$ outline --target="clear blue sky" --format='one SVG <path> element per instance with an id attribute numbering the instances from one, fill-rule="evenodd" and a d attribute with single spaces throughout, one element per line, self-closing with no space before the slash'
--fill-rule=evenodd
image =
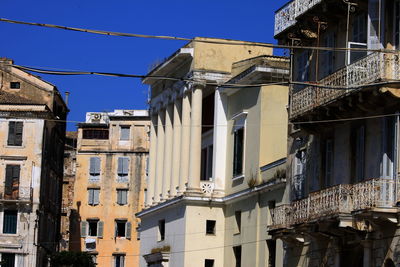
<path id="1" fill-rule="evenodd" d="M 187 1 L 181 0 L 149 0 L 145 1 L 123 0 L 115 1 L 95 0 L 1 0 L 0 17 L 10 19 L 96 29 L 143 34 L 176 36 L 192 38 L 198 36 L 223 38 L 262 42 L 274 42 L 273 35 L 274 12 L 288 0 L 251 0 L 247 1 L 207 0 Z M 181 41 L 102 36 L 91 34 L 12 24 L 0 22 L 0 31 L 2 35 L 0 46 L 0 57 L 13 58 L 16 64 L 39 67 L 63 69 L 83 70 L 140 74 L 146 74 L 150 64 L 167 57 L 185 43 Z M 85 112 L 90 111 L 110 111 L 116 109 L 146 109 L 147 86 L 141 84 L 140 79 L 91 76 L 61 76 L 41 75 L 42 78 L 55 84 L 61 92 L 70 91 L 70 113 L 68 119 L 72 121 L 83 121 Z M 68 130 L 75 130 L 75 123 L 68 123 Z"/>

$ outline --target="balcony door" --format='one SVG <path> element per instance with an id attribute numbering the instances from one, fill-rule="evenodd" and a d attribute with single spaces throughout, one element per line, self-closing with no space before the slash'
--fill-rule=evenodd
<path id="1" fill-rule="evenodd" d="M 394 2 L 393 15 L 393 20 L 394 18 L 393 25 L 393 33 L 394 45 L 396 49 L 400 49 L 400 0 L 398 0 Z"/>

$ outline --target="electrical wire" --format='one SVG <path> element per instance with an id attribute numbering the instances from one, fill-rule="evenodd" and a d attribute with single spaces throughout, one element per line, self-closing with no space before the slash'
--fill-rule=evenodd
<path id="1" fill-rule="evenodd" d="M 281 45 L 272 44 L 266 43 L 252 42 L 240 41 L 225 39 L 226 41 L 208 39 L 202 39 L 182 37 L 139 34 L 127 33 L 111 31 L 97 30 L 83 28 L 73 27 L 51 24 L 13 20 L 5 18 L 0 18 L 0 22 L 4 22 L 9 23 L 50 28 L 72 31 L 112 36 L 141 38 L 173 40 L 193 42 L 216 44 L 229 45 L 239 45 L 254 46 L 271 48 L 290 49 L 307 49 L 311 50 L 334 51 L 349 51 L 370 52 L 397 53 L 399 52 L 395 50 L 385 49 L 352 48 L 346 47 L 327 47 L 305 46 Z"/>

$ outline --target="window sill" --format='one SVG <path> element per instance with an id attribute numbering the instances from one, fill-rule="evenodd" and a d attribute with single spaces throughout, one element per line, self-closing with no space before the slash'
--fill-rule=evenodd
<path id="1" fill-rule="evenodd" d="M 17 237 L 20 235 L 17 233 L 2 233 L 0 234 L 8 237 Z"/>
<path id="2" fill-rule="evenodd" d="M 24 149 L 27 147 L 24 145 L 18 146 L 8 145 L 3 146 L 6 148 L 15 149 Z"/>
<path id="3" fill-rule="evenodd" d="M 233 181 L 238 180 L 244 178 L 244 174 L 242 174 L 240 175 L 234 176 L 232 179 Z"/>

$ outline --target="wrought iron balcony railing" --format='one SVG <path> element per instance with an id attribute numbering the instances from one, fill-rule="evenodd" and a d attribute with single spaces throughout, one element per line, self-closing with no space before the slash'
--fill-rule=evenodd
<path id="1" fill-rule="evenodd" d="M 335 186 L 311 193 L 306 198 L 294 201 L 290 204 L 286 204 L 275 208 L 271 211 L 272 215 L 272 222 L 269 226 L 270 229 L 280 229 L 289 227 L 293 225 L 310 222 L 317 220 L 342 214 L 349 214 L 354 211 L 356 211 L 373 208 L 383 208 L 394 207 L 399 199 L 400 194 L 395 192 L 395 180 L 378 178 L 365 181 L 353 185 L 347 184 Z"/>
<path id="2" fill-rule="evenodd" d="M 0 186 L 0 201 L 6 201 L 11 202 L 15 201 L 16 202 L 20 201 L 29 202 L 32 200 L 32 191 L 33 191 L 31 187 L 10 186 Z"/>
<path id="3" fill-rule="evenodd" d="M 293 0 L 286 4 L 275 13 L 275 29 L 274 34 L 275 36 L 287 29 L 296 23 L 296 18 L 304 13 L 322 1 L 323 0 Z"/>
<path id="4" fill-rule="evenodd" d="M 376 52 L 370 54 L 363 58 L 341 69 L 319 81 L 317 86 L 311 85 L 297 91 L 293 89 L 291 104 L 290 118 L 292 119 L 298 116 L 308 112 L 315 108 L 329 103 L 339 98 L 358 90 L 363 85 L 367 85 L 378 81 L 387 80 L 396 80 L 400 79 L 399 62 L 399 53 L 390 53 Z M 333 87 L 341 87 L 341 89 L 335 88 Z M 332 89 L 328 87 L 332 85 Z"/>

